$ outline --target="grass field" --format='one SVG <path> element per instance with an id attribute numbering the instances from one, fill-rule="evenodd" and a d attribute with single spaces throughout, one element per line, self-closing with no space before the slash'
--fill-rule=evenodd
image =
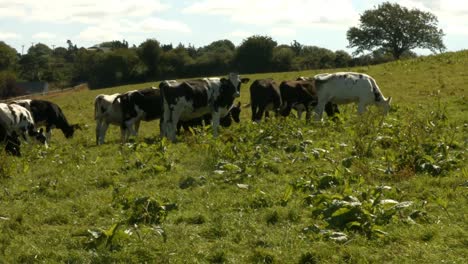
<path id="1" fill-rule="evenodd" d="M 96 94 L 120 92 L 158 84 L 150 83 L 89 91 L 83 90 L 46 98 L 60 105 L 70 122 L 84 124 L 84 129 L 67 141 L 59 130 L 54 130 L 50 149 L 25 145 L 22 158 L 0 155 L 0 263 L 387 263 L 465 263 L 468 258 L 468 171 L 466 154 L 468 142 L 468 50 L 374 66 L 340 70 L 363 72 L 375 77 L 385 97 L 393 96 L 393 107 L 389 115 L 383 118 L 374 108 L 362 116 L 357 116 L 355 105 L 343 106 L 339 122 L 306 123 L 292 117 L 275 119 L 257 124 L 250 123 L 250 108 L 243 108 L 241 122 L 221 131 L 219 139 L 212 138 L 210 129 L 180 136 L 179 143 L 173 144 L 159 138 L 158 122 L 142 123 L 140 136 L 127 145 L 120 145 L 118 127 L 110 127 L 104 146 L 96 146 L 93 101 Z M 250 103 L 248 88 L 254 79 L 272 77 L 278 81 L 316 74 L 320 71 L 266 74 L 246 75 L 252 80 L 241 89 L 241 103 Z"/>

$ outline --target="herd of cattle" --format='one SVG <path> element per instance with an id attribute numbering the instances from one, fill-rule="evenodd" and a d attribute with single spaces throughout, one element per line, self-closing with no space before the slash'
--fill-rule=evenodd
<path id="1" fill-rule="evenodd" d="M 158 88 L 151 88 L 129 91 L 123 94 L 99 95 L 95 98 L 96 145 L 104 144 L 106 132 L 110 124 L 120 126 L 122 142 L 126 142 L 131 135 L 137 135 L 141 121 L 150 121 L 160 119 L 161 136 L 174 141 L 182 128 L 186 131 L 190 127 L 211 124 L 215 138 L 218 135 L 218 126 L 229 127 L 233 120 L 238 123 L 241 109 L 240 102 L 234 104 L 235 99 L 239 97 L 241 84 L 249 82 L 249 78 L 241 78 L 238 74 L 232 73 L 225 78 L 207 78 L 183 81 L 170 80 L 161 82 Z M 301 77 L 293 81 L 284 81 L 279 84 L 272 79 L 255 80 L 250 87 L 250 102 L 252 113 L 252 121 L 259 122 L 263 116 L 268 117 L 271 110 L 275 115 L 288 116 L 292 109 L 296 109 L 299 119 L 304 111 L 308 122 L 314 109 L 316 120 L 321 120 L 324 110 L 330 118 L 340 111 L 337 105 L 354 102 L 358 104 L 358 113 L 363 113 L 368 105 L 376 105 L 382 108 L 385 114 L 389 111 L 391 98 L 385 98 L 373 78 L 365 74 L 349 72 L 319 74 L 311 77 Z M 0 143 L 4 144 L 6 152 L 13 155 L 20 156 L 20 138 L 28 141 L 32 140 L 46 146 L 50 140 L 52 128 L 60 128 L 67 138 L 72 137 L 76 129 L 80 129 L 79 125 L 69 123 L 58 105 L 48 100 L 17 100 L 9 103 L 0 103 Z M 45 134 L 43 129 L 38 127 L 46 127 Z"/>

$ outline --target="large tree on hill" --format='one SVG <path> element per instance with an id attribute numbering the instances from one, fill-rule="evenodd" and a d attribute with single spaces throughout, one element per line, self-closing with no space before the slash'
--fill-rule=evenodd
<path id="1" fill-rule="evenodd" d="M 365 11 L 360 17 L 360 27 L 351 27 L 347 32 L 347 37 L 350 48 L 357 48 L 354 54 L 359 54 L 366 50 L 373 50 L 379 48 L 383 48 L 392 54 L 395 59 L 399 59 L 404 53 L 416 48 L 428 49 L 434 52 L 446 50 L 442 38 L 444 35 L 443 31 L 437 27 L 438 21 L 436 16 L 428 12 L 424 12 L 417 9 L 410 9 L 401 6 L 395 3 L 384 2 L 375 9 Z"/>

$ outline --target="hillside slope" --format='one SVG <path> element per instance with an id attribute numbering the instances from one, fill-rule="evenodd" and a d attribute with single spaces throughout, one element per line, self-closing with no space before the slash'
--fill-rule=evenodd
<path id="1" fill-rule="evenodd" d="M 7 263 L 51 262 L 96 263 L 342 263 L 437 263 L 443 260 L 448 263 L 464 263 L 468 257 L 468 209 L 467 126 L 468 50 L 374 66 L 327 71 L 354 71 L 367 73 L 376 79 L 384 95 L 393 97 L 394 107 L 388 116 L 383 117 L 374 110 L 357 117 L 355 105 L 343 106 L 340 121 L 308 124 L 292 117 L 274 119 L 258 124 L 250 123 L 250 108 L 243 108 L 241 123 L 222 131 L 219 138 L 213 139 L 209 129 L 183 135 L 179 143 L 173 144 L 159 138 L 158 122 L 142 123 L 140 137 L 125 145 L 118 144 L 118 128 L 110 127 L 105 145 L 95 146 L 93 98 L 98 94 L 122 92 L 158 84 L 149 83 L 98 90 L 74 92 L 65 96 L 54 96 L 49 99 L 59 104 L 70 121 L 83 124 L 85 128 L 69 141 L 56 129 L 49 150 L 27 145 L 21 158 L 0 155 L 0 183 L 4 189 L 0 194 L 0 259 Z M 271 77 L 279 81 L 304 76 L 311 76 L 322 71 L 307 71 L 248 75 L 252 81 L 241 89 L 241 102 L 250 103 L 248 88 L 254 79 Z"/>

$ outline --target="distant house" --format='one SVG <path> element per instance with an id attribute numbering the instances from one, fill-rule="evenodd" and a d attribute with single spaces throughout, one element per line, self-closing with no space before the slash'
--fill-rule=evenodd
<path id="1" fill-rule="evenodd" d="M 48 83 L 46 82 L 16 82 L 15 87 L 15 96 L 29 95 L 34 94 L 39 94 L 44 95 L 48 93 Z"/>
<path id="2" fill-rule="evenodd" d="M 111 51 L 111 48 L 107 47 L 105 47 L 93 46 L 86 49 L 89 51 L 102 52 L 106 53 Z"/>

